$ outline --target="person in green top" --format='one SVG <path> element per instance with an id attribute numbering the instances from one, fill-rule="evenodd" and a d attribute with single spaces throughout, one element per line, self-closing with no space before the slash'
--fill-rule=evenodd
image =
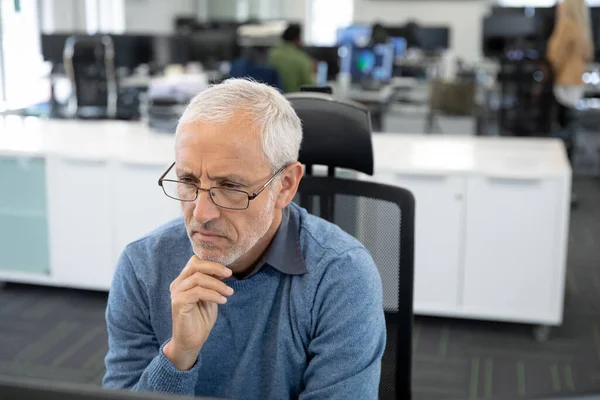
<path id="1" fill-rule="evenodd" d="M 268 63 L 276 69 L 282 82 L 285 93 L 298 92 L 302 85 L 314 85 L 314 62 L 301 48 L 301 30 L 300 26 L 295 24 L 289 26 L 282 35 L 282 40 L 279 45 L 271 49 L 268 55 Z"/>

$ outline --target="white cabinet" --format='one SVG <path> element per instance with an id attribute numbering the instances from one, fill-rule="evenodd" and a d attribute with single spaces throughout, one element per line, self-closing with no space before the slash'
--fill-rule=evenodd
<path id="1" fill-rule="evenodd" d="M 552 312 L 553 296 L 562 297 L 562 293 L 556 293 L 557 281 L 564 273 L 561 254 L 562 244 L 558 232 L 562 231 L 560 218 L 564 213 L 561 206 L 561 181 L 557 179 L 547 179 L 496 178 L 482 176 L 469 179 L 467 192 L 468 210 L 466 217 L 466 251 L 465 256 L 464 311 L 468 314 L 517 321 L 561 322 L 562 312 Z"/>
<path id="2" fill-rule="evenodd" d="M 157 182 L 168 166 L 162 167 L 128 163 L 119 163 L 115 165 L 114 193 L 114 238 L 113 263 L 117 262 L 119 256 L 126 245 L 142 237 L 167 222 L 181 215 L 180 203 L 167 197 Z"/>
<path id="3" fill-rule="evenodd" d="M 397 186 L 410 190 L 415 198 L 415 256 L 414 305 L 415 312 L 431 315 L 442 315 L 455 312 L 458 306 L 459 290 L 462 286 L 461 261 L 463 240 L 465 177 L 443 175 L 418 175 L 383 173 L 375 175 L 374 180 L 379 182 Z"/>
<path id="4" fill-rule="evenodd" d="M 96 289 L 109 289 L 115 265 L 112 258 L 111 225 L 110 167 L 106 161 L 92 161 L 50 157 L 47 157 L 47 186 L 51 274 L 53 280 L 67 286 Z"/>

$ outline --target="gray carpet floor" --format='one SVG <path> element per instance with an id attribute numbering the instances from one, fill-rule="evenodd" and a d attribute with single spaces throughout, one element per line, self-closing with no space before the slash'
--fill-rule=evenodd
<path id="1" fill-rule="evenodd" d="M 532 339 L 531 327 L 526 325 L 417 317 L 414 329 L 414 355 L 413 388 L 415 399 L 523 399 L 600 392 L 600 181 L 586 178 L 574 181 L 574 188 L 579 197 L 579 206 L 572 212 L 570 233 L 567 286 L 564 325 L 553 329 L 549 342 L 539 343 Z M 103 358 L 107 349 L 104 321 L 105 293 L 9 284 L 0 289 L 0 374 L 31 377 L 70 382 L 100 384 L 104 372 Z"/>

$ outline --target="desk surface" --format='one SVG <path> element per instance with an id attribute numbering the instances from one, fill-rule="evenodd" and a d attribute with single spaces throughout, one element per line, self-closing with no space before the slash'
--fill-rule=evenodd
<path id="1" fill-rule="evenodd" d="M 375 172 L 416 173 L 434 175 L 444 175 L 449 172 L 469 174 L 481 174 L 491 177 L 514 178 L 534 178 L 552 176 L 563 177 L 571 175 L 571 170 L 563 144 L 560 140 L 543 138 L 483 137 L 459 135 L 390 134 L 389 133 L 374 135 L 373 141 L 375 166 Z"/>
<path id="2" fill-rule="evenodd" d="M 343 90 L 340 83 L 336 81 L 331 81 L 326 84 L 332 87 L 334 95 L 352 100 L 358 102 L 384 104 L 390 101 L 391 98 L 394 94 L 395 88 L 390 85 L 383 85 L 382 87 L 375 90 L 367 90 L 362 88 L 356 84 L 350 84 L 346 90 Z"/>
<path id="3" fill-rule="evenodd" d="M 448 173 L 483 174 L 501 177 L 520 177 L 569 176 L 571 171 L 562 142 L 557 139 L 461 136 L 445 135 L 397 134 L 381 133 L 373 136 L 376 173 L 401 173 L 439 175 Z M 29 117 L 6 116 L 0 118 L 0 155 L 37 157 L 58 156 L 74 159 L 96 161 L 113 161 L 144 165 L 166 166 L 174 159 L 174 135 L 154 132 L 142 122 L 115 121 L 45 120 Z"/>

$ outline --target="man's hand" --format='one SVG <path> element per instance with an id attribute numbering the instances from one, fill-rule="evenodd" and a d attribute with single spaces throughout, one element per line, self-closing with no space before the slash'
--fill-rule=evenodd
<path id="1" fill-rule="evenodd" d="M 221 264 L 202 260 L 193 255 L 181 273 L 170 285 L 172 314 L 172 339 L 162 348 L 165 355 L 179 371 L 189 370 L 193 367 L 200 351 L 207 339 L 216 321 L 218 313 L 218 304 L 225 304 L 228 296 L 233 295 L 233 290 L 220 280 L 231 276 L 232 271 Z"/>

